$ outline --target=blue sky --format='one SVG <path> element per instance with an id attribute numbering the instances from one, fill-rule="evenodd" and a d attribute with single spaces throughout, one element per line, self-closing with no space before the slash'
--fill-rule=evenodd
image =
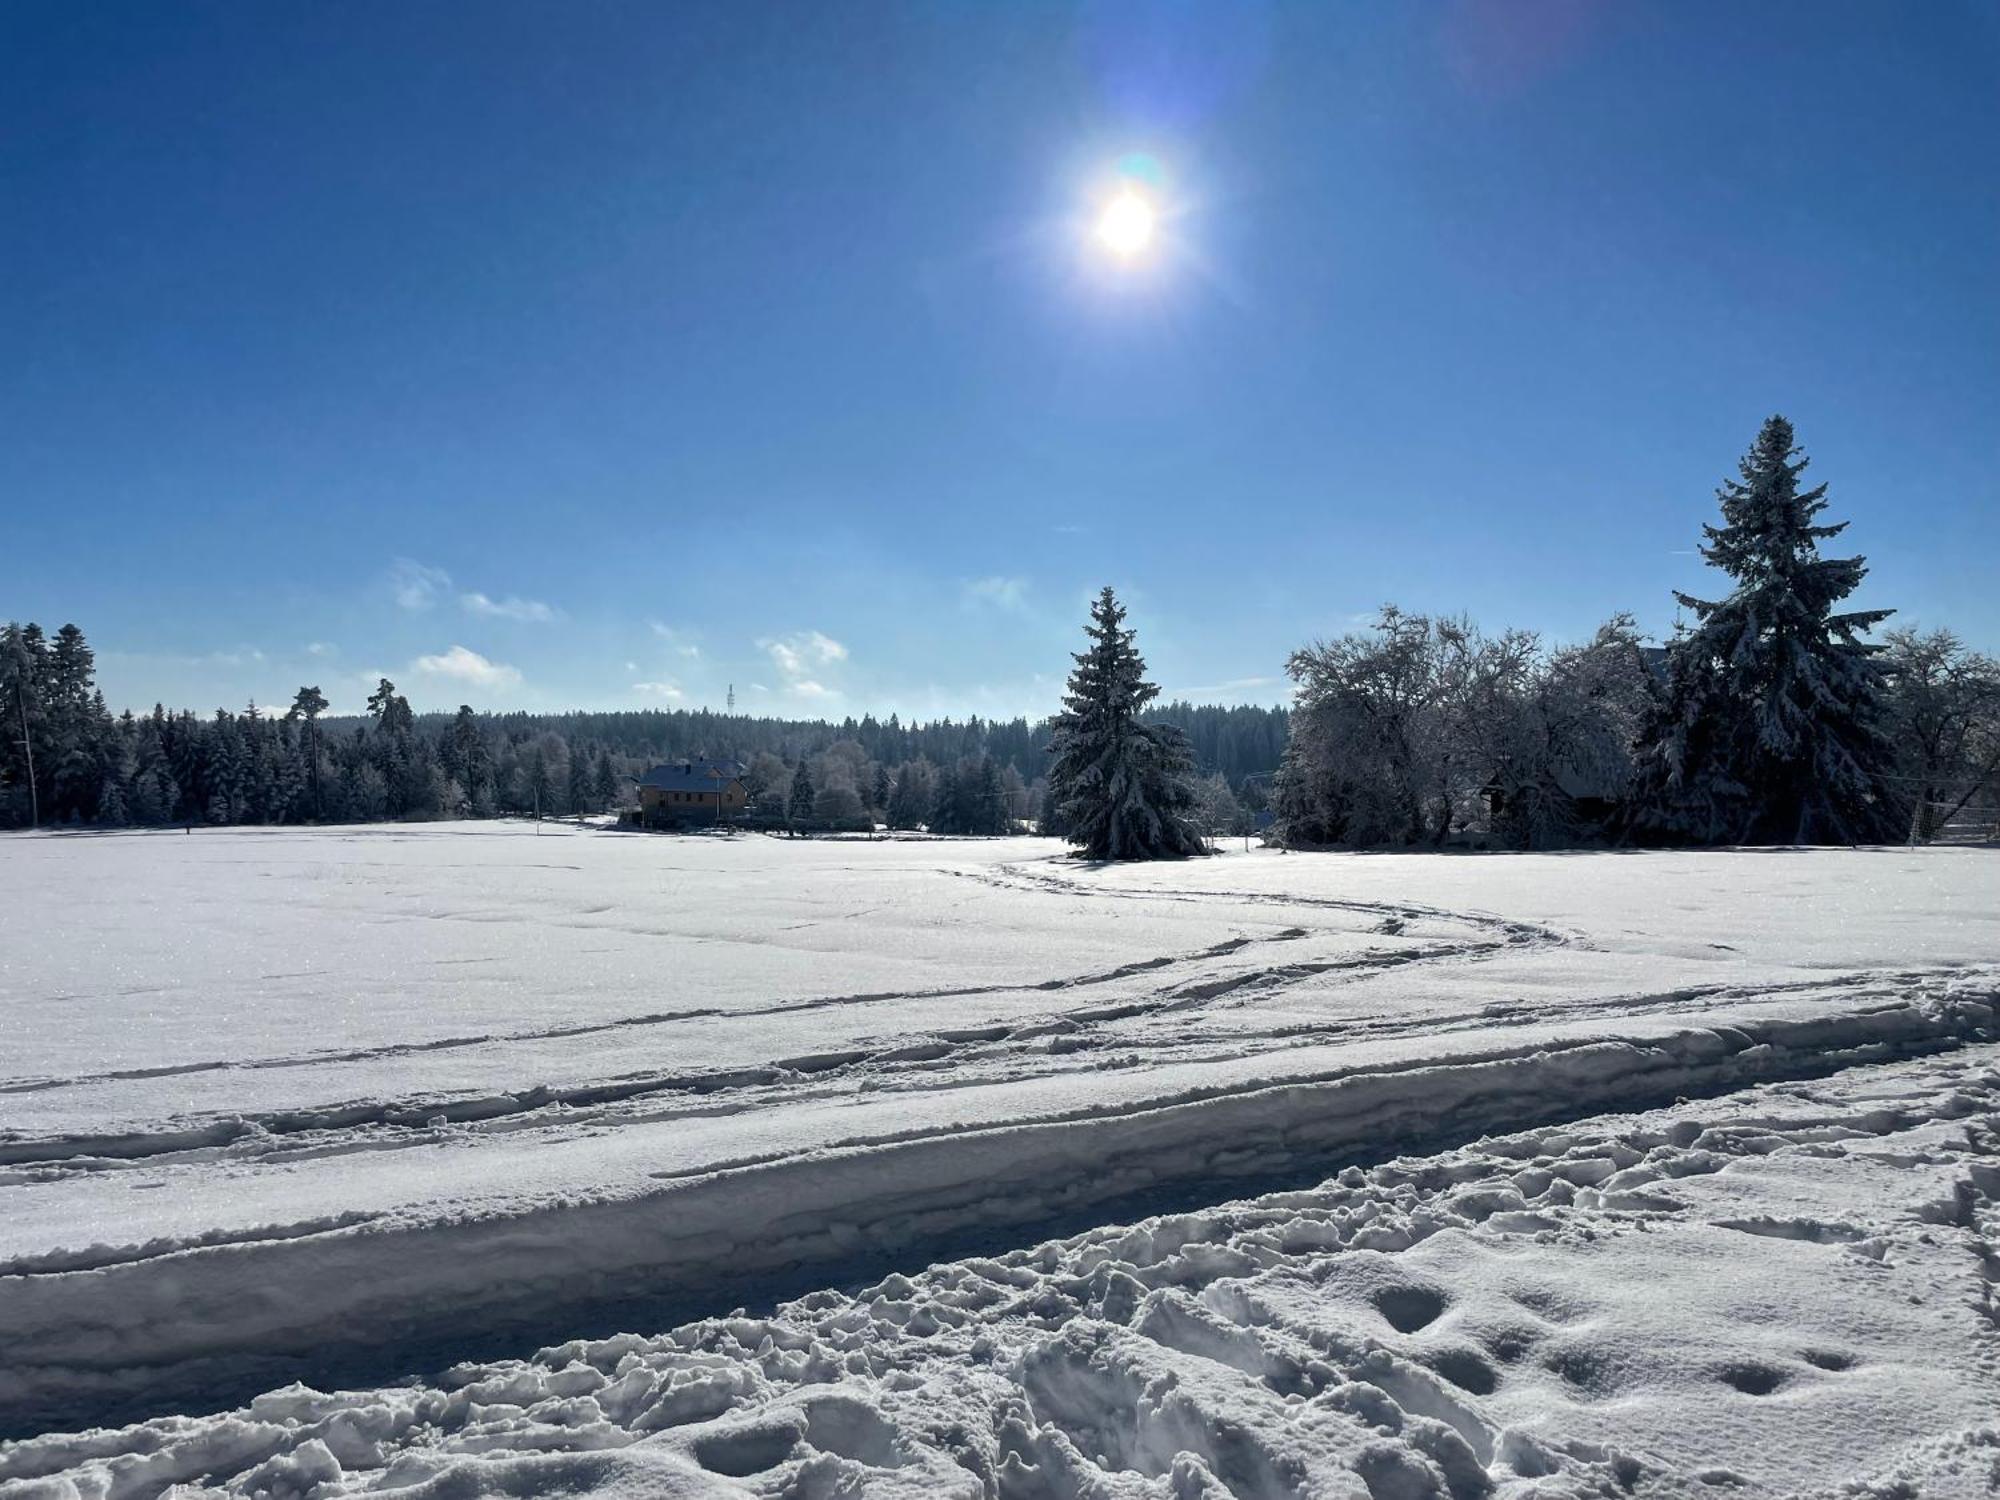
<path id="1" fill-rule="evenodd" d="M 0 616 L 84 625 L 113 704 L 241 705 L 317 682 L 345 709 L 385 672 L 422 708 L 721 705 L 791 713 L 1039 713 L 1052 708 L 1088 595 L 1106 581 L 1126 592 L 1156 677 L 1171 695 L 1279 702 L 1288 648 L 1349 627 L 1385 600 L 1576 637 L 1619 608 L 1668 629 L 1672 588 L 1712 589 L 1692 551 L 1718 483 L 1771 410 L 1791 416 L 1872 574 L 1865 599 L 1999 648 L 2000 464 L 2000 10 L 1986 3 L 1592 4 L 1576 0 L 1339 6 L 552 4 L 19 3 L 0 19 Z M 1143 154 L 1164 224 L 1153 254 L 1118 265 L 1087 233 L 1108 185 Z"/>

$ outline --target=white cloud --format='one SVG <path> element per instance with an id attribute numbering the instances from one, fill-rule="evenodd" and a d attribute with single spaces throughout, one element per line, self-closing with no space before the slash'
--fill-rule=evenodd
<path id="1" fill-rule="evenodd" d="M 760 638 L 756 644 L 768 654 L 781 673 L 795 683 L 805 678 L 814 667 L 829 665 L 846 660 L 849 656 L 848 647 L 815 629 L 778 638 Z"/>
<path id="2" fill-rule="evenodd" d="M 316 641 L 305 646 L 306 653 L 317 658 L 328 658 L 338 654 L 338 648 L 331 643 Z"/>
<path id="3" fill-rule="evenodd" d="M 523 675 L 513 666 L 495 662 L 461 645 L 455 644 L 442 654 L 420 656 L 412 663 L 412 671 L 428 676 L 448 678 L 488 688 L 518 687 Z"/>
<path id="4" fill-rule="evenodd" d="M 797 697 L 809 699 L 823 699 L 838 696 L 833 690 L 816 681 L 810 680 L 800 680 L 789 685 L 789 692 Z"/>
<path id="5" fill-rule="evenodd" d="M 1017 577 L 995 575 L 969 581 L 963 586 L 963 599 L 969 605 L 983 605 L 1009 611 L 1021 611 L 1026 607 L 1027 580 Z"/>
<path id="6" fill-rule="evenodd" d="M 684 632 L 657 620 L 650 620 L 648 624 L 653 634 L 664 642 L 683 658 L 694 659 L 701 657 L 700 647 Z"/>
<path id="7" fill-rule="evenodd" d="M 679 701 L 685 696 L 682 690 L 674 681 L 638 681 L 632 684 L 633 690 L 647 696 L 659 698 L 670 701 Z"/>
<path id="8" fill-rule="evenodd" d="M 426 566 L 408 558 L 397 558 L 391 566 L 389 575 L 391 587 L 398 605 L 407 610 L 420 611 L 430 609 L 451 584 L 450 575 L 442 569 Z"/>
<path id="9" fill-rule="evenodd" d="M 479 591 L 468 591 L 459 596 L 460 605 L 467 613 L 484 617 L 503 618 L 525 623 L 555 623 L 563 618 L 561 611 L 544 602 L 512 596 L 497 600 Z"/>

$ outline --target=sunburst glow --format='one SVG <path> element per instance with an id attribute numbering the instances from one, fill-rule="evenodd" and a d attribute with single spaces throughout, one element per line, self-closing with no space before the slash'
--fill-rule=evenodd
<path id="1" fill-rule="evenodd" d="M 1133 260 L 1144 254 L 1155 238 L 1157 216 L 1153 204 L 1134 187 L 1128 185 L 1121 188 L 1104 207 L 1097 221 L 1095 232 L 1098 242 L 1120 260 Z"/>

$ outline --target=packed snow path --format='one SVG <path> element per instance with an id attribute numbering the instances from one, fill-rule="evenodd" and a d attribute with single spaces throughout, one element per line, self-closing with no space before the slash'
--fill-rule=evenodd
<path id="1" fill-rule="evenodd" d="M 1990 1028 L 2000 953 L 1994 866 L 1979 850 L 1506 857 L 1253 855 L 1136 870 L 1077 867 L 1042 842 L 804 842 L 652 838 L 593 830 L 441 826 L 0 840 L 0 896 L 26 936 L 0 954 L 0 1318 L 0 1428 L 17 1432 L 226 1397 L 362 1361 L 383 1375 L 469 1337 L 553 1337 L 643 1300 L 694 1305 L 754 1295 L 774 1277 L 921 1262 L 928 1250 L 1096 1217 L 1138 1200 L 1210 1203 L 1232 1184 L 1309 1179 L 1315 1167 L 1441 1138 L 1950 1046 Z"/>
<path id="2" fill-rule="evenodd" d="M 2000 1487 L 1994 1283 L 2000 1260 L 2000 1047 L 1985 1045 L 1917 1063 L 1867 1067 L 1656 1112 L 1499 1136 L 1285 1192 L 897 1275 L 856 1294 L 817 1293 L 760 1315 L 706 1317 L 663 1334 L 571 1341 L 526 1359 L 460 1366 L 433 1383 L 329 1393 L 294 1385 L 226 1414 L 0 1446 L 0 1493 L 23 1500 L 126 1500 L 182 1484 L 242 1496 L 759 1496 L 774 1500 L 1447 1500 L 1745 1495 L 1968 1500 Z"/>

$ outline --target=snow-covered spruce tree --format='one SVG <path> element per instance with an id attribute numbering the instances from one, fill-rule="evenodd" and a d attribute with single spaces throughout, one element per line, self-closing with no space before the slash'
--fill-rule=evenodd
<path id="1" fill-rule="evenodd" d="M 786 812 L 789 829 L 794 832 L 799 824 L 812 820 L 816 793 L 806 757 L 802 754 L 792 778 Z"/>
<path id="2" fill-rule="evenodd" d="M 922 758 L 903 762 L 897 773 L 889 801 L 888 818 L 891 827 L 903 830 L 913 830 L 923 824 L 930 815 L 936 800 L 936 771 L 929 761 Z"/>
<path id="3" fill-rule="evenodd" d="M 619 784 L 608 749 L 600 749 L 595 762 L 592 789 L 594 800 L 599 810 L 612 809 L 617 800 Z"/>
<path id="4" fill-rule="evenodd" d="M 1144 663 L 1134 646 L 1134 632 L 1124 627 L 1125 612 L 1108 585 L 1091 608 L 1088 649 L 1076 655 L 1061 713 L 1053 718 L 1048 797 L 1056 806 L 1065 837 L 1091 859 L 1121 860 L 1187 856 L 1208 852 L 1197 823 L 1192 754 L 1183 733 L 1172 726 L 1142 723 L 1139 716 L 1159 690 L 1144 679 Z"/>
<path id="5" fill-rule="evenodd" d="M 1814 524 L 1825 505 L 1825 484 L 1801 492 L 1798 478 L 1807 465 L 1788 421 L 1773 415 L 1740 465 L 1740 479 L 1726 481 L 1717 492 L 1724 524 L 1706 526 L 1702 557 L 1734 579 L 1735 589 L 1719 602 L 1676 594 L 1697 621 L 1668 647 L 1666 691 L 1642 733 L 1635 811 L 1636 831 L 1656 837 L 1707 842 L 1786 843 L 1867 841 L 1895 837 L 1901 817 L 1883 777 L 1893 758 L 1881 726 L 1884 680 L 1874 656 L 1881 648 L 1860 638 L 1892 610 L 1833 612 L 1866 574 L 1865 558 L 1822 558 L 1817 546 L 1846 527 Z"/>

